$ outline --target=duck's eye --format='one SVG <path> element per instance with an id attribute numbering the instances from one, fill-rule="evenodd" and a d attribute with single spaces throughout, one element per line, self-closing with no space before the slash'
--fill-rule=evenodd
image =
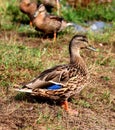
<path id="1" fill-rule="evenodd" d="M 86 46 L 82 47 L 79 49 L 83 49 L 87 47 L 84 47 Z"/>
<path id="2" fill-rule="evenodd" d="M 88 43 L 88 41 L 89 40 L 85 39 L 80 40 L 86 43 Z"/>

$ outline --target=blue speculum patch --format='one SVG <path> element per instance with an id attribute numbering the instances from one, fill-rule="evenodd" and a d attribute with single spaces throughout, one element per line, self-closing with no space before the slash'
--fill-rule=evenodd
<path id="1" fill-rule="evenodd" d="M 63 87 L 60 85 L 54 84 L 46 88 L 49 90 L 57 90 Z"/>

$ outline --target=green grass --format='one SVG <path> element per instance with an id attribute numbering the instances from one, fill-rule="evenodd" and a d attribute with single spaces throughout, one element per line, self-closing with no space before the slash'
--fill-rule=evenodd
<path id="1" fill-rule="evenodd" d="M 9 1 L 8 0 L 0 2 L 3 4 L 0 5 L 1 17 L 1 22 L 0 20 L 1 29 L 6 30 L 10 30 L 15 29 L 17 25 L 18 25 L 22 22 L 24 25 L 25 23 L 28 24 L 29 22 L 29 17 L 28 19 L 27 15 L 24 14 L 20 11 L 19 6 L 19 0 L 17 3 L 17 0 L 13 0 Z"/>
<path id="2" fill-rule="evenodd" d="M 84 100 L 85 99 L 79 99 L 81 100 L 77 101 L 77 105 L 81 107 L 88 108 L 92 107 L 91 106 L 90 103 Z"/>
<path id="3" fill-rule="evenodd" d="M 12 82 L 14 81 L 15 83 L 17 78 L 22 79 L 30 78 L 33 74 L 29 73 L 32 71 L 39 70 L 39 71 L 43 69 L 43 66 L 41 61 L 41 57 L 43 53 L 38 48 L 34 48 L 34 49 L 26 47 L 27 46 L 12 44 L 9 45 L 5 43 L 4 44 L 0 44 L 0 66 L 2 70 L 2 74 L 3 73 L 0 77 L 0 82 L 2 86 L 8 86 Z M 19 77 L 21 76 L 22 78 Z"/>
<path id="4" fill-rule="evenodd" d="M 62 16 L 69 21 L 72 21 L 76 23 L 80 23 L 82 24 L 83 22 L 95 20 L 100 20 L 104 21 L 109 22 L 115 21 L 115 13 L 114 9 L 115 3 L 113 0 L 113 3 L 109 4 L 101 4 L 97 5 L 94 3 L 89 4 L 88 7 L 78 7 L 75 9 L 73 9 L 69 7 L 67 8 L 68 7 L 63 7 L 62 10 Z"/>
<path id="5" fill-rule="evenodd" d="M 8 45 L 0 44 L 1 49 L 0 53 L 1 57 L 0 55 L 0 60 L 4 67 L 8 69 L 8 68 L 12 66 L 13 69 L 18 68 L 16 67 L 21 68 L 22 68 L 22 67 L 26 69 L 34 69 L 32 70 L 37 69 L 35 68 L 39 65 L 41 65 L 41 58 L 40 60 L 41 55 L 42 55 L 40 50 L 38 48 L 32 49 L 22 45 Z"/>
<path id="6" fill-rule="evenodd" d="M 104 91 L 102 95 L 102 98 L 103 102 L 110 103 L 110 95 L 111 95 L 110 91 Z"/>

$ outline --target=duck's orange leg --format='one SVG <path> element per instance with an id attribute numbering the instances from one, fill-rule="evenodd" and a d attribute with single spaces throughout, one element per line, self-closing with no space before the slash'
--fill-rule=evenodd
<path id="1" fill-rule="evenodd" d="M 68 101 L 63 101 L 65 102 L 61 102 L 63 103 L 61 104 L 64 109 L 64 110 L 68 111 L 69 110 L 68 105 Z"/>
<path id="2" fill-rule="evenodd" d="M 68 106 L 68 101 L 67 100 L 63 102 L 62 102 L 61 106 L 65 109 L 63 110 L 66 110 L 69 114 L 78 116 L 78 111 L 72 109 L 68 107 L 69 105 Z"/>
<path id="3" fill-rule="evenodd" d="M 34 26 L 33 25 L 31 20 L 30 23 L 30 27 Z"/>
<path id="4" fill-rule="evenodd" d="M 55 44 L 56 40 L 56 32 L 54 32 L 54 37 L 53 41 Z"/>

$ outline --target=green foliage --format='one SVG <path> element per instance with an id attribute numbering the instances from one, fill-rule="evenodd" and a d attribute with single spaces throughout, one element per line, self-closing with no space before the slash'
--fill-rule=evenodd
<path id="1" fill-rule="evenodd" d="M 90 108 L 90 106 L 89 102 L 88 102 L 84 100 L 79 100 L 78 102 L 78 106 L 79 105 L 85 108 Z"/>
<path id="2" fill-rule="evenodd" d="M 109 21 L 115 21 L 115 16 L 114 5 L 115 5 L 114 3 L 108 4 L 100 4 L 96 5 L 95 3 L 92 3 L 90 4 L 86 7 L 77 7 L 77 9 L 74 9 L 70 7 L 63 7 L 62 10 L 62 16 L 69 21 L 71 21 L 77 23 L 82 23 L 86 21 L 98 20 Z"/>
<path id="3" fill-rule="evenodd" d="M 29 21 L 29 20 L 28 16 L 22 13 L 19 8 L 19 5 L 16 4 L 16 0 L 11 0 L 8 4 L 6 14 L 11 16 L 11 21 L 14 22 L 21 23 L 19 22 L 28 23 Z M 12 5 L 12 3 L 13 3 L 13 4 Z"/>
<path id="4" fill-rule="evenodd" d="M 12 66 L 13 68 L 17 67 L 20 68 L 24 67 L 22 68 L 30 68 L 34 70 L 34 69 L 38 68 L 38 64 L 41 65 L 41 61 L 39 57 L 41 56 L 41 53 L 38 48 L 36 49 L 37 48 L 32 49 L 24 46 L 22 45 L 12 45 L 8 46 L 10 45 L 5 45 L 1 44 L 0 47 L 1 48 L 0 53 L 0 60 L 2 64 L 3 64 L 5 68 L 8 68 Z"/>
<path id="5" fill-rule="evenodd" d="M 115 59 L 112 58 L 109 63 L 109 65 L 115 67 Z"/>
<path id="6" fill-rule="evenodd" d="M 110 91 L 104 91 L 101 97 L 101 98 L 103 102 L 103 103 L 108 104 L 106 103 L 111 103 L 111 96 L 109 95 L 111 95 Z"/>
<path id="7" fill-rule="evenodd" d="M 113 57 L 105 57 L 101 54 L 100 54 L 96 62 L 98 64 L 104 66 L 109 65 L 110 66 L 114 66 L 115 64 L 115 59 L 114 61 Z"/>
<path id="8" fill-rule="evenodd" d="M 33 69 L 33 71 L 40 70 L 38 71 L 42 70 L 43 67 L 41 59 L 42 53 L 38 48 L 29 48 L 25 46 L 21 45 L 10 45 L 3 43 L 5 44 L 0 44 L 0 67 L 1 71 L 0 74 L 1 74 L 0 78 L 0 82 L 1 86 L 3 86 L 7 87 L 11 85 L 11 82 L 16 82 L 17 78 L 20 79 L 27 79 L 31 78 L 32 74 L 30 73 Z"/>
<path id="9" fill-rule="evenodd" d="M 90 108 L 91 107 L 90 103 L 84 100 L 85 99 L 75 100 L 73 98 L 72 102 L 75 104 L 77 104 L 82 107 L 86 108 Z"/>
<path id="10" fill-rule="evenodd" d="M 24 23 L 29 23 L 29 19 L 28 16 L 22 13 L 19 8 L 19 2 L 16 1 L 18 0 L 9 0 L 11 1 L 6 1 L 2 3 L 4 4 L 0 5 L 0 13 L 1 17 L 0 26 L 1 24 L 0 28 L 3 29 L 8 30 L 15 29 L 17 25 L 17 24 L 21 23 L 26 24 Z"/>
<path id="11" fill-rule="evenodd" d="M 108 76 L 103 76 L 105 77 L 101 77 L 106 81 L 109 81 L 110 79 L 110 77 Z"/>

